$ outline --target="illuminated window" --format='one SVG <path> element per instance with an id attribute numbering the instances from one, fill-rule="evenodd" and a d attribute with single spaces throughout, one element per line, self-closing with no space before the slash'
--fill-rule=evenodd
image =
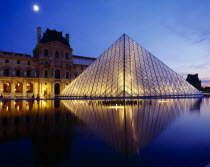
<path id="1" fill-rule="evenodd" d="M 33 84 L 31 83 L 27 83 L 27 88 L 26 89 L 27 93 L 33 93 Z"/>
<path id="2" fill-rule="evenodd" d="M 5 82 L 7 83 L 4 83 L 3 87 L 4 89 L 4 93 L 11 93 L 11 84 L 9 82 Z"/>
<path id="3" fill-rule="evenodd" d="M 15 88 L 15 93 L 23 93 L 23 84 L 21 82 L 17 82 L 19 83 L 16 83 Z"/>

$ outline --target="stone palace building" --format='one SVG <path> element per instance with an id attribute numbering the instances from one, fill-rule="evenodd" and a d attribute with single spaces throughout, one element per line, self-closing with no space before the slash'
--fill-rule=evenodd
<path id="1" fill-rule="evenodd" d="M 18 98 L 37 96 L 38 93 L 42 97 L 52 97 L 59 94 L 66 86 L 89 66 L 95 59 L 95 58 L 73 55 L 73 50 L 70 46 L 70 35 L 66 34 L 64 38 L 62 33 L 55 30 L 49 30 L 48 28 L 42 37 L 41 27 L 37 27 L 37 44 L 33 51 L 33 56 L 25 54 L 21 54 L 12 52 L 5 52 L 0 50 L 0 95 L 11 98 Z"/>

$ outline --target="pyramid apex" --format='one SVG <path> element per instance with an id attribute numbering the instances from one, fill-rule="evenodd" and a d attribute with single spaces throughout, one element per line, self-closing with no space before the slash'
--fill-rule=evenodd
<path id="1" fill-rule="evenodd" d="M 122 36 L 126 37 L 131 38 L 131 37 L 124 33 Z"/>

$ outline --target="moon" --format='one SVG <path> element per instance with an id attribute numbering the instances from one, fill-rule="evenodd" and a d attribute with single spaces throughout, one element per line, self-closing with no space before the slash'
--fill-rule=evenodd
<path id="1" fill-rule="evenodd" d="M 40 11 L 39 10 L 39 6 L 37 5 L 33 5 L 33 10 L 36 12 Z"/>

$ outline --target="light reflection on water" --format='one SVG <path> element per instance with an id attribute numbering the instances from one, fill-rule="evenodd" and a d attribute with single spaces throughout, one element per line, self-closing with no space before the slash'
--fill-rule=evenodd
<path id="1" fill-rule="evenodd" d="M 184 139 L 188 137 L 184 134 L 194 136 L 200 143 L 205 142 L 206 152 L 210 151 L 210 141 L 206 142 L 209 136 L 204 129 L 210 126 L 210 120 L 209 113 L 210 101 L 208 98 L 200 99 L 174 99 L 116 100 L 64 100 L 58 101 L 49 100 L 31 101 L 33 100 L 1 101 L 0 105 L 0 162 L 13 166 L 16 161 L 23 166 L 65 166 L 69 165 L 78 166 L 90 165 L 111 166 L 140 166 L 153 166 L 152 160 L 158 166 L 157 164 L 174 166 L 175 162 L 165 159 L 164 163 L 160 156 L 158 161 L 156 157 L 162 154 L 166 154 L 161 152 L 158 144 L 162 144 L 164 148 L 171 148 L 165 150 L 169 154 L 174 155 L 172 148 L 179 152 L 179 147 L 170 147 L 175 145 L 179 138 L 184 140 L 179 145 L 188 145 Z M 16 146 L 18 145 L 32 153 L 24 156 L 31 157 L 26 161 L 20 160 L 15 160 L 19 153 L 14 150 L 13 157 L 10 156 L 14 161 L 7 162 L 5 158 L 12 144 Z M 181 166 L 192 166 L 196 163 L 189 164 L 190 153 L 186 152 L 189 156 L 182 160 L 176 165 Z M 197 165 L 206 165 L 210 159 L 208 156 L 202 162 L 199 161 Z M 197 132 L 195 127 L 194 122 L 198 124 L 199 129 Z M 207 120 L 204 125 L 200 119 L 201 118 Z M 203 135 L 203 138 L 196 138 L 195 135 Z M 27 144 L 20 143 L 26 140 Z M 193 146 L 190 142 L 188 146 Z M 84 159 L 84 161 L 79 161 L 79 159 Z M 177 141 L 173 139 L 177 137 Z M 154 154 L 158 151 L 158 155 Z M 97 159 L 101 159 L 99 163 Z"/>

